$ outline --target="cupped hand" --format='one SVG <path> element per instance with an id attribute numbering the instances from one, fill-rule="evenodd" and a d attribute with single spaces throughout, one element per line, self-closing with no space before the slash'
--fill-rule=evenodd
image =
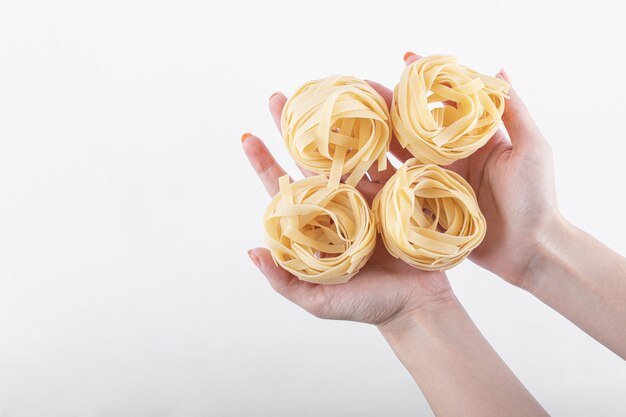
<path id="1" fill-rule="evenodd" d="M 478 264 L 517 286 L 525 286 L 525 277 L 535 255 L 551 235 L 557 224 L 562 221 L 556 201 L 551 148 L 542 135 L 512 84 L 502 119 L 509 137 L 500 129 L 487 144 L 469 157 L 455 162 L 448 167 L 462 175 L 474 189 L 481 209 L 487 221 L 487 232 L 482 244 L 471 253 L 470 258 Z M 394 140 L 391 152 L 402 161 L 412 156 Z M 410 53 L 404 56 L 407 65 L 419 60 L 420 56 Z M 393 92 L 377 84 L 376 89 L 386 97 L 391 97 Z M 496 76 L 512 83 L 505 71 L 502 70 Z"/>
<path id="2" fill-rule="evenodd" d="M 274 263 L 269 251 L 264 248 L 255 248 L 248 252 L 251 259 L 266 277 L 273 288 L 282 295 L 319 318 L 357 321 L 379 325 L 387 324 L 401 318 L 415 313 L 432 305 L 444 303 L 455 299 L 447 279 L 443 272 L 426 272 L 415 269 L 390 255 L 379 238 L 374 253 L 368 262 L 355 277 L 345 284 L 333 285 L 320 285 L 301 281 Z M 263 142 L 256 136 L 246 134 L 243 139 L 243 149 L 255 171 L 271 197 L 278 192 L 278 179 L 285 174 Z M 364 177 L 357 187 L 370 203 L 375 195 L 385 182 L 396 170 L 388 163 L 388 170 L 379 173 L 375 167 L 369 171 L 370 178 Z M 287 99 L 282 93 L 276 93 L 270 99 L 270 111 L 279 128 L 282 110 Z M 309 171 L 301 170 L 305 176 L 312 175 Z"/>

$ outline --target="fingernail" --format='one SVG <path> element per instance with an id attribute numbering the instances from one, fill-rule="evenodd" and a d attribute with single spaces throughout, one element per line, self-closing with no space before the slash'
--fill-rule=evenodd
<path id="1" fill-rule="evenodd" d="M 405 53 L 403 59 L 405 62 L 411 57 L 417 55 L 414 53 L 409 51 Z"/>
<path id="2" fill-rule="evenodd" d="M 262 267 L 261 266 L 259 257 L 253 254 L 251 249 L 250 251 L 249 249 L 248 254 L 251 260 L 257 267 L 258 268 Z"/>
<path id="3" fill-rule="evenodd" d="M 241 142 L 243 143 L 248 137 L 252 136 L 252 134 L 247 132 L 243 134 L 241 138 Z"/>
<path id="4" fill-rule="evenodd" d="M 279 92 L 275 92 L 269 97 L 269 101 L 271 101 L 275 96 L 279 94 Z"/>

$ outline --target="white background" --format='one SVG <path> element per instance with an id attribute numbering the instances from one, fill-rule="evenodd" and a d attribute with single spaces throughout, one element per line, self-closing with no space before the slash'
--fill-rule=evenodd
<path id="1" fill-rule="evenodd" d="M 625 145 L 624 124 L 626 105 L 625 5 L 621 1 L 565 2 L 440 1 L 418 2 L 241 2 L 125 0 L 93 1 L 0 0 L 0 416 L 403 416 L 431 414 L 423 397 L 373 326 L 317 320 L 274 293 L 246 256 L 246 249 L 262 244 L 261 217 L 268 199 L 240 150 L 240 134 L 250 130 L 266 140 L 281 162 L 294 171 L 266 108 L 268 96 L 278 89 L 289 94 L 302 82 L 336 73 L 350 74 L 393 86 L 402 72 L 404 52 L 456 54 L 463 63 L 490 74 L 505 67 L 555 150 L 559 203 L 567 218 L 622 253 L 626 253 Z M 458 296 L 497 351 L 550 413 L 570 416 L 619 416 L 626 414 L 626 363 L 529 295 L 467 262 L 448 273 Z"/>

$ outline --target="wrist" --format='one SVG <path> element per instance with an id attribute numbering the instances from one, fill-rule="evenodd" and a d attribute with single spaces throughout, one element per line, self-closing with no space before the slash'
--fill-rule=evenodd
<path id="1" fill-rule="evenodd" d="M 563 216 L 559 215 L 552 221 L 540 240 L 538 240 L 534 250 L 526 263 L 526 265 L 518 281 L 518 286 L 527 291 L 534 294 L 546 277 L 550 275 L 550 271 L 557 265 L 558 265 L 567 246 L 572 241 L 575 231 L 575 227 L 568 221 Z"/>
<path id="2" fill-rule="evenodd" d="M 451 311 L 462 309 L 462 307 L 451 289 L 432 297 L 427 301 L 410 306 L 405 307 L 391 318 L 376 326 L 386 339 L 394 339 L 414 331 L 427 328 L 439 321 L 442 317 L 447 315 Z"/>

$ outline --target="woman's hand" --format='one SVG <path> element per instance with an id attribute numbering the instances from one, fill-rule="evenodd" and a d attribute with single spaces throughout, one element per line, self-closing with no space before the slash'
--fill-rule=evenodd
<path id="1" fill-rule="evenodd" d="M 512 373 L 480 333 L 454 295 L 444 273 L 420 271 L 391 256 L 379 239 L 374 254 L 357 275 L 345 284 L 335 285 L 320 285 L 301 281 L 274 263 L 268 249 L 258 248 L 249 251 L 250 258 L 261 270 L 275 290 L 314 315 L 322 318 L 348 320 L 375 324 L 420 387 L 436 415 L 477 416 L 493 415 L 524 416 L 546 416 L 545 412 Z M 278 192 L 278 179 L 285 174 L 261 140 L 247 133 L 242 139 L 244 151 L 271 197 Z M 396 170 L 388 163 L 388 169 L 382 173 L 373 168 L 357 187 L 370 203 L 375 195 Z M 270 110 L 280 130 L 280 116 L 287 98 L 279 93 L 270 97 Z M 370 81 L 373 87 L 384 92 L 384 87 Z M 389 106 L 391 97 L 388 90 L 384 96 Z"/>
<path id="2" fill-rule="evenodd" d="M 503 118 L 509 137 L 500 129 L 487 144 L 469 157 L 458 161 L 447 167 L 459 173 L 470 183 L 476 194 L 487 223 L 487 232 L 482 244 L 471 253 L 470 258 L 479 265 L 495 273 L 514 285 L 524 286 L 529 266 L 541 247 L 551 235 L 555 225 L 561 224 L 562 220 L 556 202 L 551 148 L 537 127 L 520 97 L 511 86 Z M 412 156 L 396 142 L 392 148 L 394 155 L 403 161 Z M 404 56 L 407 66 L 419 59 L 417 55 L 410 53 Z M 391 97 L 393 92 L 378 85 L 374 87 L 386 97 Z M 511 83 L 507 74 L 502 70 L 497 76 Z"/>
<path id="3" fill-rule="evenodd" d="M 349 282 L 339 285 L 319 285 L 301 281 L 291 274 L 274 264 L 269 251 L 263 248 L 249 250 L 249 256 L 266 277 L 273 288 L 279 293 L 314 315 L 322 318 L 357 321 L 378 325 L 387 324 L 402 317 L 433 305 L 455 300 L 445 273 L 420 271 L 393 257 L 386 250 L 379 238 L 375 252 L 363 269 Z M 243 138 L 243 149 L 270 196 L 278 192 L 278 178 L 286 173 L 277 163 L 263 142 L 255 136 L 246 134 Z M 370 202 L 384 183 L 396 170 L 389 164 L 389 169 L 383 172 L 377 172 L 375 168 L 369 172 L 372 180 L 364 178 L 357 187 Z M 280 116 L 286 100 L 284 95 L 277 93 L 270 98 L 270 110 L 280 130 Z M 303 172 L 305 176 L 311 173 Z"/>
<path id="4" fill-rule="evenodd" d="M 546 241 L 550 238 L 555 224 L 563 222 L 556 201 L 552 155 L 551 148 L 535 124 L 529 112 L 512 85 L 502 118 L 510 138 L 500 129 L 485 146 L 465 160 L 457 161 L 452 168 L 466 178 L 475 191 L 480 205 L 487 222 L 487 233 L 483 242 L 470 256 L 478 264 L 517 286 L 523 287 L 533 259 Z M 507 73 L 502 71 L 497 75 L 511 83 Z"/>
<path id="5" fill-rule="evenodd" d="M 487 221 L 487 234 L 481 245 L 469 255 L 472 260 L 513 284 L 525 289 L 566 317 L 586 332 L 622 357 L 626 359 L 626 302 L 626 259 L 571 224 L 562 217 L 557 207 L 551 150 L 516 91 L 511 87 L 502 120 L 508 133 L 508 138 L 500 129 L 485 146 L 467 158 L 456 162 L 449 167 L 464 176 L 476 192 L 480 207 Z M 392 151 L 401 161 L 411 156 L 394 141 Z M 381 95 L 392 97 L 392 91 L 378 85 L 374 85 Z M 404 58 L 407 65 L 419 59 L 418 55 L 408 54 Z M 511 83 L 507 74 L 502 70 L 497 76 Z"/>

